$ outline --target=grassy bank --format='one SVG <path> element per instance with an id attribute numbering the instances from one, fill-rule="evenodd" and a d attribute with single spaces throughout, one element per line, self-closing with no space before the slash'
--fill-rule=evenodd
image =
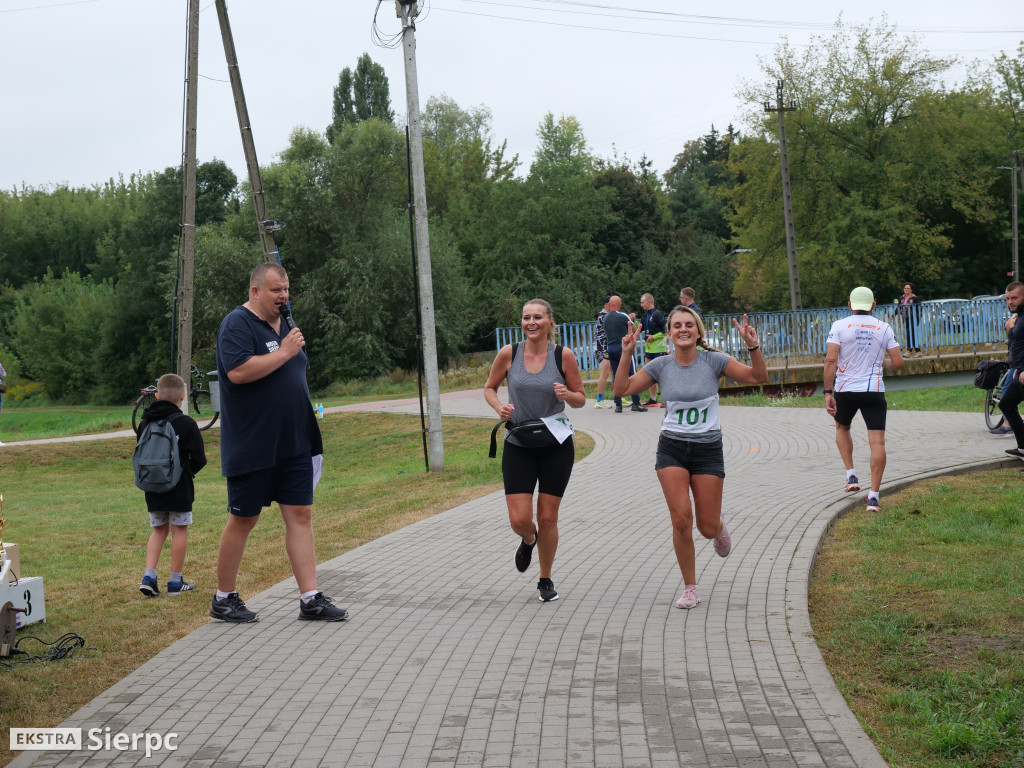
<path id="1" fill-rule="evenodd" d="M 196 477 L 195 523 L 191 528 L 185 577 L 199 586 L 194 593 L 148 600 L 137 591 L 150 530 L 142 493 L 134 487 L 129 463 L 135 442 L 131 437 L 87 442 L 5 447 L 0 453 L 0 491 L 4 495 L 5 539 L 20 543 L 22 574 L 45 576 L 47 622 L 19 631 L 53 641 L 68 631 L 84 636 L 87 648 L 60 662 L 0 669 L 0 734 L 11 726 L 53 726 L 177 639 L 208 621 L 209 597 L 215 586 L 216 552 L 226 509 L 226 488 L 219 474 L 219 436 L 216 430 L 205 435 L 210 465 Z M 486 458 L 492 420 L 452 419 L 445 421 L 445 473 L 424 473 L 419 417 L 372 414 L 333 414 L 322 422 L 328 463 L 316 493 L 314 519 L 318 558 L 321 562 L 406 525 L 500 488 L 500 462 Z M 276 510 L 267 511 L 250 538 L 238 585 L 242 595 L 250 596 L 292 575 L 283 546 L 283 524 Z M 591 451 L 594 442 L 581 433 L 577 441 L 579 459 Z M 161 557 L 160 578 L 166 582 L 170 543 Z M 13 756 L 0 741 L 0 764 L 6 764 Z M 25 641 L 26 649 L 40 653 L 42 647 Z"/>
<path id="2" fill-rule="evenodd" d="M 810 596 L 811 616 L 816 639 L 839 687 L 890 765 L 896 768 L 999 768 L 1024 765 L 1024 557 L 1024 487 L 1019 470 L 1009 469 L 925 481 L 884 499 L 883 512 L 869 514 L 859 508 L 838 521 L 815 564 Z"/>

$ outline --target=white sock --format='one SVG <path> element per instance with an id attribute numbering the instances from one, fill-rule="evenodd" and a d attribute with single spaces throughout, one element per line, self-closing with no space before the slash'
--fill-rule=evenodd
<path id="1" fill-rule="evenodd" d="M 871 499 L 878 500 L 879 496 L 879 492 L 877 491 L 869 491 L 868 494 L 868 498 Z"/>
<path id="2" fill-rule="evenodd" d="M 216 599 L 221 600 L 229 596 L 232 593 L 222 591 L 218 588 L 216 592 Z"/>
<path id="3" fill-rule="evenodd" d="M 309 603 L 320 591 L 315 589 L 311 591 L 303 592 L 300 597 L 303 603 Z"/>
<path id="4" fill-rule="evenodd" d="M 855 469 L 850 469 L 846 471 L 847 480 L 856 475 Z"/>

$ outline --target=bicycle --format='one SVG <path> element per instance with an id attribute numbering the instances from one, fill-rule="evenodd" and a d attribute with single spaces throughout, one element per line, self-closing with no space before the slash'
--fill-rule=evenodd
<path id="1" fill-rule="evenodd" d="M 1000 375 L 998 381 L 994 387 L 986 390 L 985 407 L 985 419 L 987 427 L 991 431 L 999 428 L 1003 426 L 1005 419 L 999 407 L 1006 379 L 1010 374 L 1013 369 L 1006 365 Z"/>
<path id="2" fill-rule="evenodd" d="M 205 387 L 205 375 L 196 366 L 192 364 L 189 391 L 190 411 L 189 415 L 195 420 L 200 430 L 204 431 L 213 426 L 219 417 L 219 411 L 215 411 L 212 406 L 211 392 Z M 133 430 L 137 433 L 139 424 L 144 410 L 155 401 L 156 385 L 150 385 L 140 390 L 140 396 L 133 402 L 132 423 Z"/>

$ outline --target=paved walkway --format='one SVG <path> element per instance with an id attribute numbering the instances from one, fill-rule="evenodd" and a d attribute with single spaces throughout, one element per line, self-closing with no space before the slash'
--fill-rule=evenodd
<path id="1" fill-rule="evenodd" d="M 673 555 L 667 511 L 652 466 L 660 413 L 616 414 L 589 405 L 570 416 L 597 441 L 595 451 L 577 466 L 561 509 L 559 551 L 553 576 L 562 599 L 545 605 L 536 600 L 536 564 L 522 576 L 513 567 L 515 545 L 500 492 L 481 498 L 355 549 L 319 566 L 320 586 L 352 612 L 347 623 L 319 625 L 296 621 L 295 585 L 291 579 L 247 600 L 262 616 L 256 625 L 208 624 L 177 642 L 72 716 L 64 726 L 179 734 L 178 749 L 145 759 L 142 752 L 23 753 L 11 765 L 316 766 L 688 766 L 813 766 L 873 768 L 885 765 L 836 689 L 813 642 L 807 612 L 807 583 L 815 551 L 831 520 L 850 504 L 829 418 L 820 410 L 723 407 L 727 473 L 724 506 L 735 546 L 728 559 L 717 558 L 709 541 L 698 543 L 697 565 L 703 603 L 688 612 L 672 606 L 682 584 Z M 980 414 L 889 413 L 887 490 L 933 474 L 1007 463 L 998 459 L 1010 442 L 987 435 Z M 445 414 L 492 417 L 481 396 L 444 398 Z M 863 425 L 857 426 L 854 453 L 863 477 L 868 472 Z M 391 403 L 382 410 L 416 413 L 415 404 Z"/>

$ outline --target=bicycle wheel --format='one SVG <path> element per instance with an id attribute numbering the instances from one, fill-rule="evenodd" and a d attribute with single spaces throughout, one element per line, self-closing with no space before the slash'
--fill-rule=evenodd
<path id="1" fill-rule="evenodd" d="M 143 411 L 155 401 L 155 395 L 151 392 L 141 395 L 135 402 L 134 408 L 132 414 L 132 427 L 134 432 L 138 433 Z"/>
<path id="2" fill-rule="evenodd" d="M 985 410 L 985 418 L 986 424 L 989 430 L 997 429 L 1003 425 L 1005 418 L 999 408 L 997 392 L 1002 393 L 1000 388 L 986 389 Z"/>
<path id="3" fill-rule="evenodd" d="M 213 410 L 211 400 L 211 393 L 207 390 L 202 389 L 192 390 L 191 397 L 192 412 L 190 414 L 195 420 L 200 430 L 206 430 L 213 426 L 220 414 Z"/>

